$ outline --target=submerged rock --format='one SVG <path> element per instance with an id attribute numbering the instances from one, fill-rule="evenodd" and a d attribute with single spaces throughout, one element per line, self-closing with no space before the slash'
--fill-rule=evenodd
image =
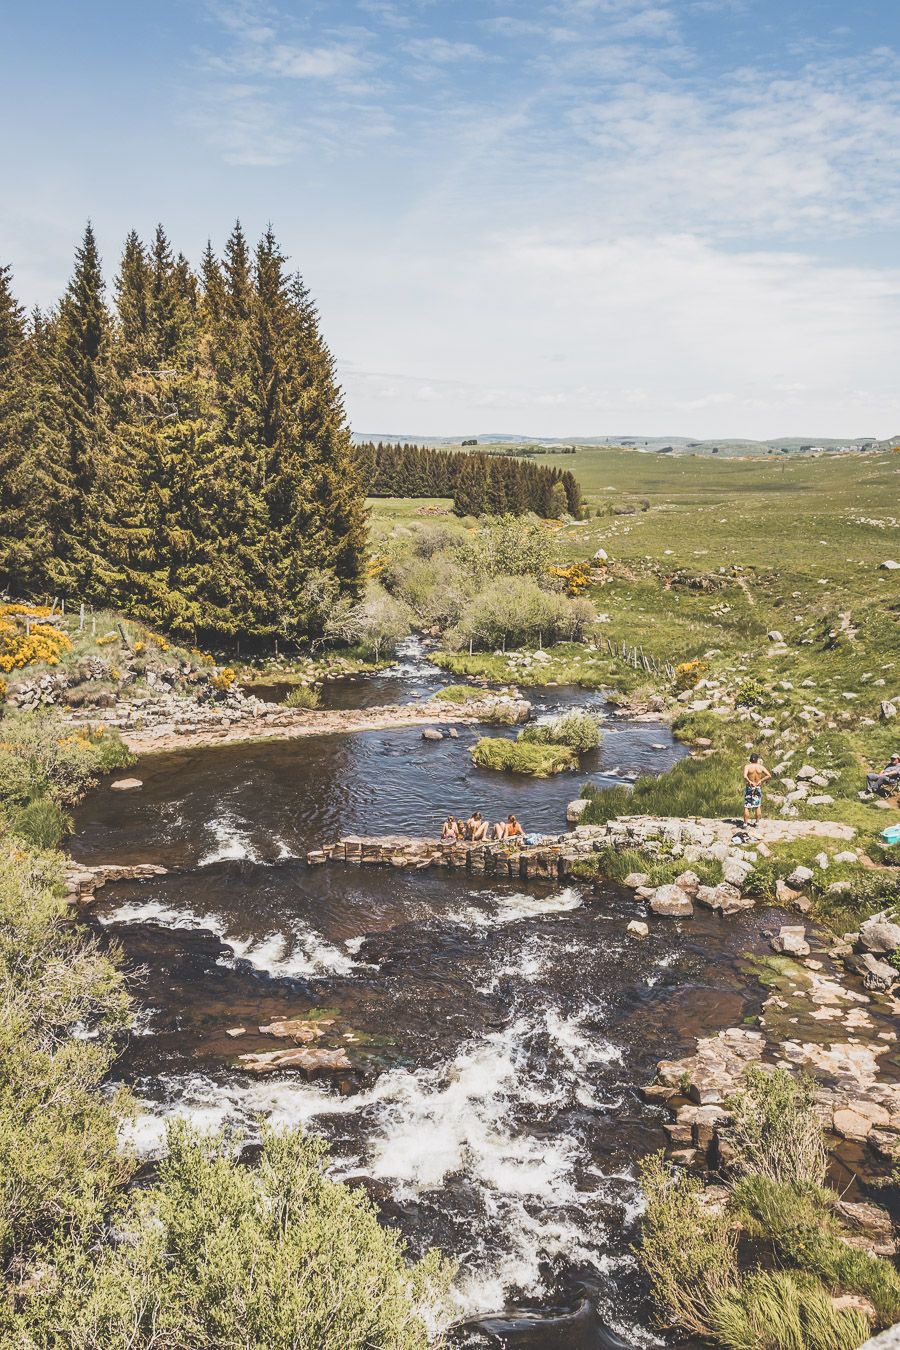
<path id="1" fill-rule="evenodd" d="M 242 1067 L 250 1072 L 263 1073 L 289 1068 L 297 1068 L 310 1072 L 322 1069 L 330 1070 L 347 1069 L 353 1067 L 342 1048 L 330 1050 L 295 1047 L 290 1049 L 238 1056 Z"/>
<path id="2" fill-rule="evenodd" d="M 802 925 L 794 926 L 787 925 L 781 927 L 778 934 L 771 941 L 771 946 L 774 951 L 793 956 L 808 956 L 811 949 L 806 940 L 806 930 Z"/>

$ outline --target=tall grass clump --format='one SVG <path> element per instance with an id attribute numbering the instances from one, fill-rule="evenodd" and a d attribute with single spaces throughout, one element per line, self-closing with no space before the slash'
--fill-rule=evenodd
<path id="1" fill-rule="evenodd" d="M 640 1169 L 640 1179 L 646 1202 L 639 1254 L 641 1263 L 650 1280 L 654 1297 L 669 1323 L 703 1339 L 712 1335 L 717 1309 L 722 1299 L 738 1287 L 737 1232 L 722 1212 L 712 1213 L 702 1207 L 703 1182 L 670 1166 L 661 1152 L 644 1159 Z"/>
<path id="2" fill-rule="evenodd" d="M 774 1181 L 821 1187 L 826 1175 L 827 1159 L 821 1127 L 814 1110 L 816 1085 L 807 1075 L 794 1075 L 783 1068 L 768 1072 L 757 1066 L 750 1066 L 745 1074 L 743 1086 L 728 1103 L 731 1116 L 727 1134 L 734 1151 L 733 1166 L 739 1173 L 757 1175 Z"/>
<path id="3" fill-rule="evenodd" d="M 785 1271 L 760 1271 L 748 1277 L 738 1289 L 727 1293 L 717 1301 L 712 1320 L 712 1331 L 717 1341 L 733 1350 L 855 1350 L 868 1339 L 870 1328 L 865 1315 L 857 1309 L 836 1309 L 826 1291 L 813 1279 Z"/>
<path id="4" fill-rule="evenodd" d="M 375 1207 L 364 1194 L 327 1179 L 323 1172 L 325 1145 L 296 1131 L 265 1132 L 259 1165 L 251 1169 L 234 1163 L 234 1140 L 198 1136 L 182 1123 L 171 1126 L 157 1184 L 133 1197 L 117 1218 L 118 1241 L 92 1250 L 79 1240 L 63 1240 L 51 1250 L 52 1264 L 36 1292 L 23 1302 L 16 1326 L 22 1344 L 48 1350 L 63 1343 L 98 1350 L 160 1346 L 173 1350 L 217 1350 L 225 1346 L 292 1350 L 305 1345 L 320 1350 L 426 1350 L 441 1343 L 432 1330 L 444 1320 L 452 1268 L 434 1250 L 416 1265 L 407 1265 L 400 1235 L 379 1224 Z"/>
<path id="5" fill-rule="evenodd" d="M 565 745 L 537 744 L 503 738 L 481 738 L 471 751 L 474 764 L 478 767 L 507 772 L 526 774 L 537 777 L 547 777 L 577 767 L 578 760 L 575 751 Z"/>
<path id="6" fill-rule="evenodd" d="M 284 706 L 295 709 L 304 709 L 313 710 L 320 706 L 321 698 L 320 691 L 316 688 L 304 685 L 299 685 L 292 689 L 284 700 Z"/>
<path id="7" fill-rule="evenodd" d="M 601 724 L 599 719 L 590 713 L 574 712 L 548 722 L 525 728 L 519 734 L 518 741 L 529 743 L 566 745 L 577 753 L 583 753 L 599 746 L 601 739 Z"/>

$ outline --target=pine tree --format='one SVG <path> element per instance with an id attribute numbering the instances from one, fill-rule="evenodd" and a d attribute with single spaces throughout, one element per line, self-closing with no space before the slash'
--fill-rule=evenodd
<path id="1" fill-rule="evenodd" d="M 0 269 L 0 584 L 18 592 L 30 578 L 31 564 L 29 541 L 29 483 L 27 444 L 28 401 L 27 379 L 26 330 L 24 313 L 12 294 L 10 268 L 3 265 Z"/>
<path id="2" fill-rule="evenodd" d="M 94 525 L 92 514 L 94 488 L 109 451 L 110 410 L 108 400 L 110 377 L 110 346 L 109 319 L 104 300 L 104 286 L 96 240 L 89 222 L 76 255 L 75 271 L 61 304 L 56 333 L 56 383 L 67 457 L 67 474 L 71 490 L 68 513 L 60 522 L 52 573 L 60 587 L 91 592 L 94 561 Z"/>

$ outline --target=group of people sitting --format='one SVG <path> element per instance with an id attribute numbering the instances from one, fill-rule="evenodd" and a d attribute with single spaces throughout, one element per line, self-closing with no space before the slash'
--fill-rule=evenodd
<path id="1" fill-rule="evenodd" d="M 490 823 L 484 819 L 480 811 L 475 811 L 467 821 L 449 814 L 443 825 L 441 836 L 442 842 L 459 842 L 463 841 L 478 842 L 513 840 L 519 838 L 524 838 L 524 831 L 514 814 L 509 814 L 506 821 L 498 821 L 491 827 Z"/>

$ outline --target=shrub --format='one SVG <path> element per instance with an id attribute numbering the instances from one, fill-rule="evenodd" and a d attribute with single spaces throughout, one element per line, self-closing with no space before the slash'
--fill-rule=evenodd
<path id="1" fill-rule="evenodd" d="M 73 732 L 57 713 L 7 713 L 3 719 L 0 746 L 0 807 L 21 807 L 36 798 L 50 797 L 64 806 L 71 805 L 95 782 L 98 775 L 130 763 L 133 758 L 116 733 L 99 728 L 82 727 Z"/>
<path id="2" fill-rule="evenodd" d="M 725 1296 L 737 1288 L 736 1233 L 724 1213 L 711 1213 L 701 1207 L 702 1181 L 672 1168 L 660 1152 L 645 1159 L 640 1166 L 640 1179 L 646 1202 L 638 1256 L 651 1284 L 653 1296 L 673 1324 L 698 1337 L 709 1337 L 715 1324 L 716 1309 Z"/>
<path id="3" fill-rule="evenodd" d="M 223 667 L 216 670 L 215 674 L 211 677 L 211 682 L 216 689 L 222 692 L 227 692 L 235 682 L 237 678 L 237 673 L 232 667 Z"/>
<path id="4" fill-rule="evenodd" d="M 588 713 L 574 712 L 545 723 L 525 728 L 519 735 L 519 741 L 529 743 L 566 745 L 578 753 L 582 753 L 599 746 L 601 739 L 601 723 L 597 717 Z"/>
<path id="5" fill-rule="evenodd" d="M 752 708 L 758 707 L 767 701 L 768 690 L 761 680 L 755 677 L 747 677 L 739 685 L 736 691 L 735 699 L 737 706 Z"/>
<path id="6" fill-rule="evenodd" d="M 284 700 L 284 705 L 291 708 L 312 710 L 319 707 L 321 700 L 320 691 L 316 688 L 304 685 L 299 685 L 292 689 Z"/>
<path id="7" fill-rule="evenodd" d="M 731 1117 L 728 1135 L 735 1152 L 734 1165 L 738 1173 L 758 1175 L 779 1182 L 790 1182 L 820 1186 L 825 1178 L 827 1159 L 820 1124 L 814 1111 L 815 1083 L 805 1075 L 795 1075 L 784 1069 L 768 1072 L 752 1064 L 746 1072 L 743 1086 L 729 1102 Z"/>
<path id="8" fill-rule="evenodd" d="M 528 576 L 491 580 L 471 598 L 457 623 L 445 636 L 446 645 L 453 651 L 470 645 L 480 649 L 493 649 L 503 645 L 519 647 L 541 641 L 550 642 L 578 639 L 595 617 L 594 607 L 587 600 L 570 600 L 564 596 L 546 591 Z"/>
<path id="9" fill-rule="evenodd" d="M 427 1350 L 436 1343 L 430 1329 L 447 1320 L 446 1300 L 453 1268 L 433 1251 L 416 1265 L 407 1266 L 401 1237 L 379 1224 L 374 1204 L 363 1192 L 327 1179 L 323 1171 L 324 1143 L 294 1131 L 265 1133 L 258 1167 L 235 1166 L 233 1142 L 220 1137 L 201 1139 L 182 1124 L 171 1126 L 157 1186 L 133 1197 L 117 1224 L 121 1240 L 92 1252 L 81 1240 L 61 1241 L 53 1251 L 51 1268 L 21 1309 L 17 1328 L 32 1338 L 26 1343 L 47 1350 L 62 1343 L 100 1350 L 116 1350 L 125 1345 L 164 1345 L 169 1350 L 216 1350 L 220 1347 L 265 1347 L 269 1350 L 367 1350 Z"/>
<path id="10" fill-rule="evenodd" d="M 577 763 L 576 753 L 568 746 L 548 744 L 534 744 L 518 740 L 514 741 L 503 738 L 481 738 L 471 751 L 474 763 L 479 767 L 501 771 L 528 774 L 538 777 L 547 777 L 575 767 Z"/>
<path id="11" fill-rule="evenodd" d="M 716 1338 L 732 1350 L 855 1350 L 870 1336 L 867 1318 L 857 1309 L 835 1309 L 827 1292 L 815 1280 L 785 1271 L 756 1272 L 746 1278 L 738 1288 L 726 1292 L 718 1299 L 711 1319 Z"/>
<path id="12" fill-rule="evenodd" d="M 0 867 L 0 1256 L 4 1264 L 67 1225 L 98 1222 L 111 1204 L 118 1186 L 131 1174 L 132 1164 L 117 1142 L 115 1109 L 97 1091 L 114 1058 L 112 1035 L 128 1022 L 128 1001 L 119 971 L 94 940 L 72 925 L 68 903 L 62 895 L 55 860 L 11 849 Z"/>
<path id="13" fill-rule="evenodd" d="M 325 637 L 354 646 L 363 654 L 372 656 L 379 662 L 383 653 L 394 652 L 398 642 L 409 634 L 411 626 L 411 613 L 408 606 L 390 595 L 378 583 L 370 582 L 362 601 L 355 603 L 347 597 L 333 606 L 325 627 Z"/>
<path id="14" fill-rule="evenodd" d="M 675 666 L 675 688 L 681 692 L 694 688 L 709 671 L 708 663 L 700 659 L 696 659 L 689 661 L 683 662 Z"/>

